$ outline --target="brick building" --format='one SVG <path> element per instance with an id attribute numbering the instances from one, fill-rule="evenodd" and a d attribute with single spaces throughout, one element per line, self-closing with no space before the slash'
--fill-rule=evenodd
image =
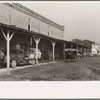
<path id="1" fill-rule="evenodd" d="M 42 53 L 42 56 L 41 61 L 47 60 L 52 61 L 53 61 L 56 59 L 65 59 L 65 48 L 67 48 L 67 46 L 72 48 L 73 46 L 76 50 L 77 48 L 77 46 L 86 48 L 85 47 L 85 46 L 76 45 L 76 44 L 63 40 L 64 26 L 58 24 L 50 20 L 35 12 L 22 5 L 18 3 L 0 3 L 0 49 L 1 49 L 6 52 L 5 53 L 7 56 L 7 68 L 9 71 L 10 63 L 10 58 L 11 50 L 12 52 L 15 48 L 15 46 L 17 43 L 22 44 L 23 48 L 27 51 L 30 47 L 38 49 L 39 48 Z M 36 63 L 38 63 L 38 59 L 36 59 Z"/>
<path id="2" fill-rule="evenodd" d="M 44 17 L 29 9 L 17 3 L 9 4 L 5 3 L 4 5 L 4 3 L 2 4 L 1 2 L 0 7 L 0 22 L 8 25 L 13 25 L 20 28 L 28 30 L 29 29 L 31 31 L 40 33 L 48 36 L 57 38 L 58 39 L 63 39 L 63 36 L 64 26 L 62 26 Z"/>

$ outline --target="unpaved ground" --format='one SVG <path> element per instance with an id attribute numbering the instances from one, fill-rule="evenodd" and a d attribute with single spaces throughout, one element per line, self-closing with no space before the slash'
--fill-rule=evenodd
<path id="1" fill-rule="evenodd" d="M 100 80 L 100 57 L 89 57 L 85 58 L 79 59 L 72 61 L 58 61 L 57 63 L 45 65 L 41 65 L 40 67 L 36 66 L 38 67 L 29 67 L 22 69 L 12 70 L 10 75 L 8 75 L 4 73 L 5 74 L 0 74 L 0 80 L 3 81 L 78 81 L 82 80 L 83 81 L 96 80 Z"/>

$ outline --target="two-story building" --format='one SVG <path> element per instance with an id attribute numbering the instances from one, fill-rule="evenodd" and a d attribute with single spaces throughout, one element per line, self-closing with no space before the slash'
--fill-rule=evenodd
<path id="1" fill-rule="evenodd" d="M 70 47 L 71 47 L 72 50 L 74 46 L 75 50 L 78 46 L 81 48 L 82 47 L 86 48 L 84 47 L 86 46 L 76 45 L 76 44 L 63 40 L 64 34 L 64 26 L 62 25 L 60 25 L 39 14 L 22 5 L 18 3 L 0 3 L 0 49 L 2 49 L 5 53 L 7 56 L 7 68 L 9 71 L 10 63 L 10 56 L 9 56 L 14 49 L 15 51 L 15 48 L 16 44 L 20 44 L 25 51 L 27 51 L 30 47 L 35 48 L 36 48 L 36 53 L 38 48 L 42 52 L 42 56 L 41 61 L 47 60 L 52 61 L 53 61 L 56 59 L 65 59 L 65 48 Z M 36 63 L 38 63 L 38 59 L 36 59 Z"/>
<path id="2" fill-rule="evenodd" d="M 12 50 L 13 51 L 15 48 L 16 44 L 22 44 L 23 47 L 26 51 L 29 47 L 32 47 L 37 49 L 39 48 L 42 53 L 42 56 L 41 60 L 49 60 L 62 59 L 64 56 L 64 43 L 63 38 L 64 26 L 56 23 L 37 13 L 18 3 L 0 3 L 0 49 L 2 49 L 7 55 L 7 65 L 9 69 L 10 62 L 10 58 L 9 56 Z M 37 61 L 38 63 L 38 58 Z"/>

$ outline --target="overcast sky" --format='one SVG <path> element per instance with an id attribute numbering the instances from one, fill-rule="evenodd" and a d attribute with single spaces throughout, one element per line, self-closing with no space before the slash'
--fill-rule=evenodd
<path id="1" fill-rule="evenodd" d="M 20 3 L 27 7 L 40 14 L 61 25 L 63 25 L 65 26 L 64 37 L 65 40 L 69 40 L 77 38 L 80 39 L 84 40 L 85 39 L 91 40 L 95 42 L 100 43 L 100 1 L 98 2 L 89 2 L 91 1 L 87 2 L 88 1 L 81 2 L 83 1 L 79 2 L 80 1 L 71 2 L 65 1 L 67 2 L 56 2 L 58 1 L 54 2 L 42 2 L 44 1 L 40 2 L 36 3 L 37 2 L 29 3 Z"/>

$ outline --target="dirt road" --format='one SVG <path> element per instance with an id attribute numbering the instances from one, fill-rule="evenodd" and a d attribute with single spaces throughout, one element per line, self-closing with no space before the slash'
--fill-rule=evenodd
<path id="1" fill-rule="evenodd" d="M 96 80 L 100 80 L 100 57 L 86 57 L 88 58 L 84 58 L 71 61 L 58 61 L 57 63 L 51 64 L 53 63 L 46 65 L 42 65 L 39 67 L 29 67 L 22 69 L 12 70 L 10 75 L 8 75 L 4 74 L 0 75 L 0 80 L 3 81 L 9 81 L 7 80 L 12 81 L 42 81 L 40 80 L 45 81 L 83 81 Z"/>

